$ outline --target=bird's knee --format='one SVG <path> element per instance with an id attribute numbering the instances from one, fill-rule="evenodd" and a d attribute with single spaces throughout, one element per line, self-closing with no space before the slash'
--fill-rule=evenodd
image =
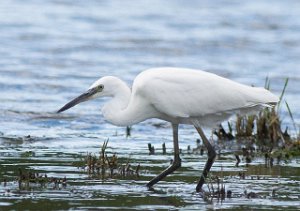
<path id="1" fill-rule="evenodd" d="M 175 159 L 172 164 L 172 166 L 176 167 L 177 168 L 181 167 L 181 159 L 179 158 L 177 159 Z"/>
<path id="2" fill-rule="evenodd" d="M 217 155 L 215 150 L 216 149 L 212 148 L 208 150 L 208 158 L 215 160 L 213 159 L 215 159 Z"/>
<path id="3" fill-rule="evenodd" d="M 209 158 L 214 159 L 215 159 L 217 155 L 215 151 L 213 151 L 208 154 Z"/>

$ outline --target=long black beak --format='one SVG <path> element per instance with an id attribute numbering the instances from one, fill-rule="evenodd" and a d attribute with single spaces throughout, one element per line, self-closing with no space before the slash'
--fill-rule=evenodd
<path id="1" fill-rule="evenodd" d="M 57 111 L 57 113 L 60 113 L 82 102 L 89 100 L 89 98 L 97 92 L 97 89 L 93 88 L 91 89 L 90 89 L 86 92 L 77 97 L 71 101 L 69 102 Z"/>

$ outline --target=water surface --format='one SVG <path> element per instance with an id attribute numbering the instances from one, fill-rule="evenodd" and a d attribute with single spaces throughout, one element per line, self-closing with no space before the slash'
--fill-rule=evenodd
<path id="1" fill-rule="evenodd" d="M 1 181 L 8 179 L 6 186 L 1 183 L 0 194 L 0 206 L 16 209 L 20 208 L 29 209 L 35 206 L 48 206 L 54 209 L 91 209 L 97 207 L 105 208 L 142 209 L 175 209 L 179 208 L 194 209 L 256 209 L 260 208 L 293 209 L 299 205 L 299 159 L 281 163 L 271 168 L 265 168 L 263 158 L 258 158 L 249 166 L 235 167 L 235 160 L 232 153 L 224 155 L 226 159 L 217 160 L 212 170 L 214 174 L 222 174 L 227 188 L 233 191 L 233 198 L 222 202 L 206 201 L 193 190 L 204 164 L 206 156 L 183 154 L 183 169 L 159 184 L 154 192 L 146 189 L 144 185 L 152 177 L 168 165 L 171 158 L 171 130 L 168 125 L 158 128 L 153 125 L 161 122 L 156 120 L 149 120 L 133 127 L 132 136 L 126 139 L 125 128 L 115 127 L 105 122 L 99 110 L 104 100 L 98 100 L 80 105 L 61 115 L 54 114 L 56 110 L 69 100 L 84 91 L 98 78 L 105 75 L 117 75 L 130 84 L 137 74 L 147 68 L 161 66 L 180 66 L 207 70 L 249 85 L 264 86 L 265 77 L 270 77 L 272 91 L 280 95 L 286 76 L 290 78 L 285 98 L 289 104 L 296 122 L 300 122 L 299 105 L 300 79 L 299 75 L 300 35 L 300 1 L 263 1 L 257 0 L 248 2 L 219 0 L 215 1 L 136 1 L 58 1 L 54 0 L 36 1 L 9 0 L 0 2 L 0 144 Z M 130 158 L 132 163 L 143 166 L 141 177 L 129 180 L 121 179 L 95 180 L 71 164 L 87 152 L 98 153 L 100 145 L 109 137 L 109 150 L 125 160 Z M 18 174 L 18 167 L 58 177 L 68 177 L 67 188 L 55 189 L 49 187 L 20 190 L 15 179 Z M 180 131 L 181 148 L 186 149 L 188 144 L 193 146 L 198 136 L 191 127 L 182 127 Z M 158 149 L 164 141 L 167 145 L 168 155 L 148 155 L 147 145 L 150 141 Z M 282 119 L 293 133 L 291 121 L 286 111 L 282 105 Z M 259 193 L 260 198 L 250 199 L 244 196 L 244 191 Z M 248 177 L 243 181 L 237 177 L 238 171 L 244 171 Z M 264 179 L 251 179 L 251 175 L 258 175 Z M 275 197 L 271 195 L 273 188 L 279 193 Z M 221 150 L 222 153 L 234 151 L 237 147 L 233 150 Z"/>

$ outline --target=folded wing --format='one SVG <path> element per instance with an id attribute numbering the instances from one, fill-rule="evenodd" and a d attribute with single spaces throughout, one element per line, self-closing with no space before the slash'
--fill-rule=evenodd
<path id="1" fill-rule="evenodd" d="M 158 111 L 172 117 L 188 118 L 189 117 L 201 117 L 212 114 L 220 114 L 228 112 L 239 113 L 237 112 L 246 113 L 261 107 L 273 105 L 280 99 L 269 91 L 262 88 L 257 88 L 244 85 L 216 75 L 211 73 L 196 70 L 176 68 L 161 68 L 149 70 L 138 76 L 133 87 L 133 91 L 142 90 L 140 94 L 144 96 Z"/>

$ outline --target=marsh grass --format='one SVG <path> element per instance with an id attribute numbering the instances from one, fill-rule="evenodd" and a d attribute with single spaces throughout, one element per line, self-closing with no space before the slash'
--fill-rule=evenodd
<path id="1" fill-rule="evenodd" d="M 67 179 L 66 177 L 62 178 L 52 177 L 48 177 L 47 174 L 40 174 L 36 172 L 22 170 L 20 167 L 18 170 L 19 171 L 19 175 L 17 179 L 18 181 L 19 189 L 22 190 L 26 190 L 31 189 L 35 186 L 44 187 L 51 185 L 52 187 L 52 189 L 60 189 L 67 186 Z"/>
<path id="2" fill-rule="evenodd" d="M 271 148 L 280 148 L 284 151 L 292 151 L 294 155 L 300 155 L 300 151 L 299 149 L 300 143 L 299 134 L 299 130 L 293 116 L 293 114 L 287 102 L 284 103 L 287 110 L 293 126 L 296 136 L 292 137 L 289 133 L 289 129 L 287 126 L 283 131 L 283 126 L 280 113 L 283 103 L 283 99 L 288 83 L 289 79 L 286 79 L 279 99 L 279 103 L 273 107 L 269 107 L 265 108 L 256 115 L 243 116 L 237 115 L 235 122 L 228 122 L 228 131 L 227 133 L 221 124 L 219 129 L 213 132 L 218 138 L 220 140 L 229 140 L 233 139 L 240 140 L 254 140 L 257 145 L 263 145 L 267 146 Z M 270 82 L 269 78 L 266 78 L 265 87 L 266 89 L 270 89 Z"/>
<path id="3" fill-rule="evenodd" d="M 74 163 L 77 167 L 80 167 L 86 170 L 91 177 L 104 179 L 109 178 L 126 178 L 139 177 L 140 165 L 139 163 L 135 168 L 130 163 L 129 159 L 125 161 L 119 159 L 115 153 L 107 153 L 107 147 L 109 140 L 107 139 L 101 147 L 99 154 L 88 153 L 80 162 Z"/>

